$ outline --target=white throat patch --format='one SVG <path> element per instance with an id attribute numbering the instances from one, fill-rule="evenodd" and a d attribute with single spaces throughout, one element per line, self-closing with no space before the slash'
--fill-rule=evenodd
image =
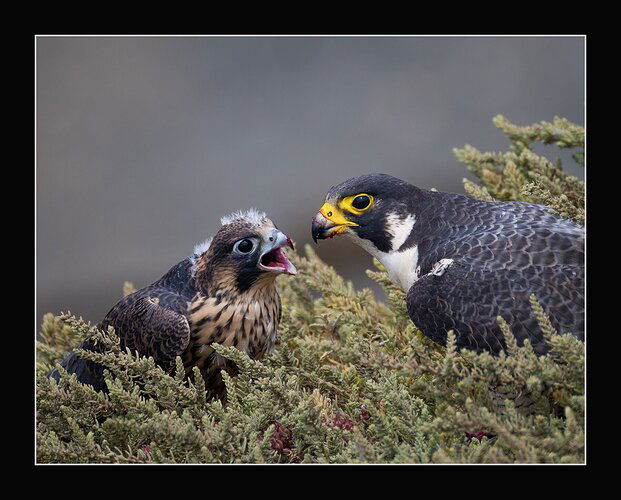
<path id="1" fill-rule="evenodd" d="M 413 229 L 416 219 L 414 215 L 408 215 L 404 220 L 395 214 L 389 214 L 386 219 L 387 229 L 392 235 L 391 239 L 393 251 L 389 252 L 381 252 L 368 240 L 360 238 L 354 231 L 348 230 L 345 234 L 355 243 L 364 249 L 379 260 L 386 269 L 390 278 L 393 283 L 406 293 L 412 285 L 419 277 L 417 272 L 418 260 L 418 247 L 415 245 L 403 251 L 399 252 L 398 250 L 407 239 Z"/>
<path id="2" fill-rule="evenodd" d="M 406 250 L 399 252 L 384 253 L 382 257 L 377 258 L 385 267 L 392 282 L 402 290 L 407 293 L 410 288 L 419 277 L 417 270 L 418 260 L 418 247 L 415 245 Z"/>

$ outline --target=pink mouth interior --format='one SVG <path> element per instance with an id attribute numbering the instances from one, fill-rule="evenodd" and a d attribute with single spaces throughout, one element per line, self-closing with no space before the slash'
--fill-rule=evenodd
<path id="1" fill-rule="evenodd" d="M 276 270 L 284 272 L 288 274 L 296 274 L 297 272 L 296 268 L 287 258 L 280 247 L 272 250 L 264 255 L 261 259 L 261 263 L 263 266 L 272 270 Z"/>

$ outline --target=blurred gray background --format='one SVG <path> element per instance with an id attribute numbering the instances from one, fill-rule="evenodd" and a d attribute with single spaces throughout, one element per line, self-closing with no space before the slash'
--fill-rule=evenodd
<path id="1" fill-rule="evenodd" d="M 329 187 L 350 177 L 372 171 L 389 173 L 424 188 L 461 192 L 466 167 L 455 160 L 451 149 L 469 143 L 483 151 L 505 151 L 509 143 L 490 121 L 498 112 L 521 126 L 559 115 L 582 125 L 584 120 L 584 39 L 580 37 L 385 37 L 156 38 L 41 37 L 37 38 L 37 316 L 69 310 L 97 323 L 120 297 L 123 280 L 131 280 L 138 288 L 153 282 L 192 251 L 193 245 L 218 230 L 220 215 L 254 206 L 264 211 L 301 246 L 310 241 L 310 223 Z M 316 247 L 319 254 L 358 287 L 375 285 L 363 272 L 371 265 L 369 256 L 353 244 L 335 238 Z M 581 168 L 567 163 L 569 171 L 583 178 Z"/>

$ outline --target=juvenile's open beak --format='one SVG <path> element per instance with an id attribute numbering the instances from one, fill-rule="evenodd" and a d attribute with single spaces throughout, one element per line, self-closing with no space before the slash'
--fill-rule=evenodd
<path id="1" fill-rule="evenodd" d="M 331 238 L 346 231 L 348 226 L 356 226 L 359 225 L 346 219 L 341 212 L 328 203 L 325 203 L 317 214 L 312 219 L 312 224 L 311 231 L 314 242 L 317 243 L 317 239 L 322 239 Z"/>
<path id="2" fill-rule="evenodd" d="M 283 273 L 291 275 L 298 274 L 295 267 L 284 254 L 283 249 L 286 246 L 294 250 L 294 245 L 290 238 L 279 230 L 274 229 L 269 238 L 262 248 L 262 253 L 258 265 L 261 270 L 270 272 Z"/>

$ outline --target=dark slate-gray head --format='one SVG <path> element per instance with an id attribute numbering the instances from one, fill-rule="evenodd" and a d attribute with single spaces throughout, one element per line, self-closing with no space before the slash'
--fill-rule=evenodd
<path id="1" fill-rule="evenodd" d="M 378 252 L 387 253 L 398 250 L 409 234 L 415 221 L 412 204 L 419 190 L 407 182 L 386 174 L 374 173 L 351 178 L 329 189 L 319 213 L 313 217 L 312 234 L 314 240 L 330 238 L 340 234 L 348 235 L 358 244 L 375 256 Z"/>

